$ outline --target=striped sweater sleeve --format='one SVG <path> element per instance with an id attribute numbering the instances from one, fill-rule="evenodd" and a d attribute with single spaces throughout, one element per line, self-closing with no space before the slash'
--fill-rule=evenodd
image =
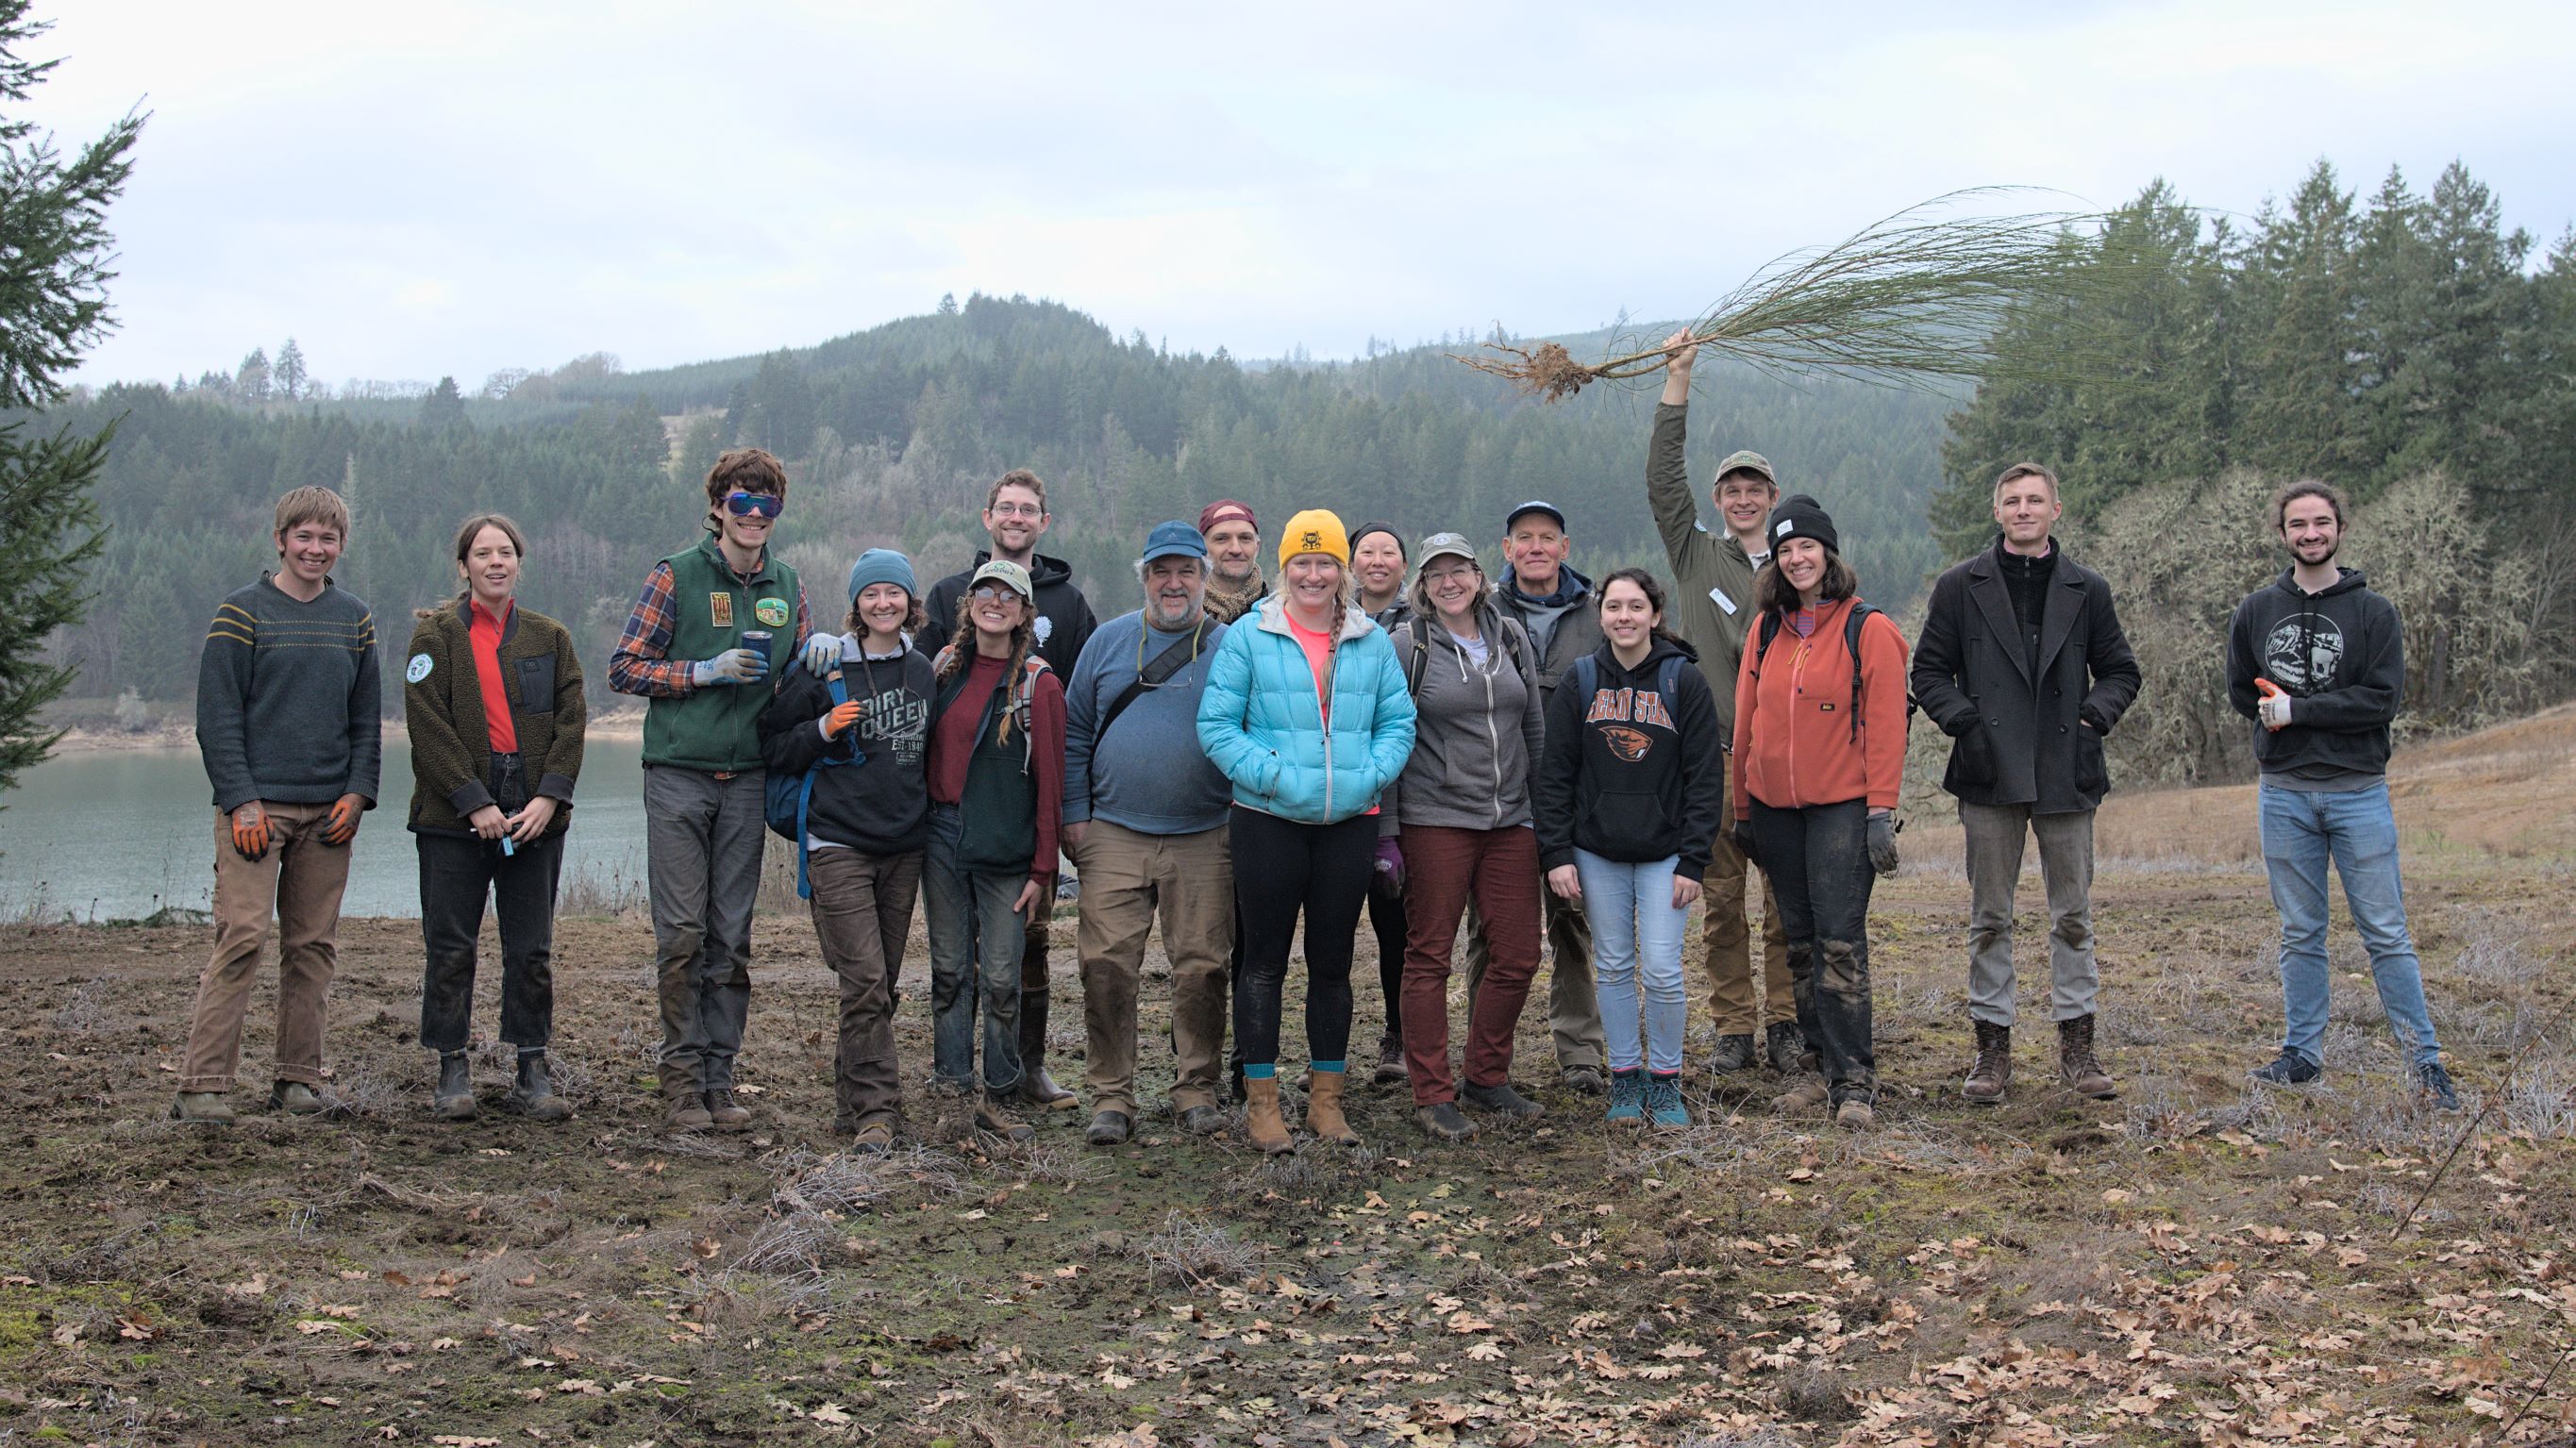
<path id="1" fill-rule="evenodd" d="M 229 599 L 217 608 L 201 651 L 196 718 L 196 735 L 217 808 L 228 812 L 261 796 L 249 764 L 246 724 L 247 702 L 253 679 L 257 625 L 250 611 Z"/>

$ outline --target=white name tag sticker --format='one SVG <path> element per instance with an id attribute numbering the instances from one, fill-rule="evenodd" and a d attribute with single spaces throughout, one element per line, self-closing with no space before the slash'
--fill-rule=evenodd
<path id="1" fill-rule="evenodd" d="M 1708 591 L 1711 599 L 1718 604 L 1727 615 L 1732 616 L 1738 611 L 1738 605 L 1719 587 L 1714 587 Z"/>

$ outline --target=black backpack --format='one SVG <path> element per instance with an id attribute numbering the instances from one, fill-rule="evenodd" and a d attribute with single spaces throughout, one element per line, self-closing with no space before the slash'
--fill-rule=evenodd
<path id="1" fill-rule="evenodd" d="M 1411 625 L 1411 646 L 1404 668 L 1409 695 L 1417 699 L 1427 672 L 1428 648 L 1424 627 L 1432 621 L 1419 614 L 1410 614 L 1399 622 Z M 1530 642 L 1525 629 L 1516 619 L 1499 618 L 1510 658 L 1523 681 L 1534 687 L 1540 679 L 1536 662 L 1530 655 Z M 1376 620 L 1391 632 L 1392 628 L 1385 619 L 1398 611 L 1391 607 Z"/>
<path id="2" fill-rule="evenodd" d="M 1862 600 L 1855 599 L 1847 614 L 1843 632 L 1848 657 L 1853 661 L 1851 701 L 1849 711 L 1850 738 L 1856 743 L 1862 720 L 1862 691 L 1858 655 L 1860 634 L 1867 617 L 1883 612 Z M 1753 678 L 1758 682 L 1761 666 L 1769 648 L 1782 627 L 1783 615 L 1773 609 L 1762 615 L 1754 656 Z M 1909 687 L 1906 702 L 1905 727 L 1909 729 L 1918 705 Z"/>

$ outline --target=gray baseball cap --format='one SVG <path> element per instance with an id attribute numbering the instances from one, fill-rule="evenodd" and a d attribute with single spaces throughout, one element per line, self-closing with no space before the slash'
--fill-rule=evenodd
<path id="1" fill-rule="evenodd" d="M 1475 547 L 1461 534 L 1451 530 L 1430 535 L 1422 542 L 1419 566 L 1426 567 L 1433 561 L 1446 555 L 1464 559 L 1472 564 L 1478 562 Z"/>
<path id="2" fill-rule="evenodd" d="M 1713 477 L 1713 481 L 1722 480 L 1731 473 L 1739 471 L 1753 472 L 1777 488 L 1779 483 L 1772 466 L 1764 456 L 1749 450 L 1739 450 L 1724 458 Z"/>

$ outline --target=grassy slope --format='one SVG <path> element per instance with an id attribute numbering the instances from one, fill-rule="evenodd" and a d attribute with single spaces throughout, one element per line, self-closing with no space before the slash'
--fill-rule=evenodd
<path id="1" fill-rule="evenodd" d="M 2240 1077 L 2278 1028 L 2269 907 L 2239 839 L 2247 803 L 2227 790 L 2127 798 L 2105 813 L 2100 905 L 2107 1045 L 2124 1097 L 2093 1105 L 2055 1088 L 2038 1032 L 2025 1030 L 2014 1100 L 1991 1111 L 1963 1105 L 1962 885 L 1937 828 L 1907 834 L 1919 861 L 1880 890 L 1875 957 L 1884 1126 L 1863 1139 L 1768 1112 L 1769 1080 L 1692 1081 L 1710 1124 L 1666 1139 L 1615 1135 L 1551 1080 L 1542 1011 L 1525 1014 L 1520 1078 L 1541 1083 L 1550 1120 L 1455 1151 L 1425 1145 L 1395 1091 L 1364 1092 L 1354 1120 L 1372 1145 L 1263 1163 L 1236 1145 L 1179 1141 L 1159 1119 L 1127 1150 L 1087 1152 L 1072 1113 L 1048 1120 L 1033 1152 L 988 1152 L 916 1097 L 917 1150 L 881 1165 L 834 1156 L 824 1135 L 832 991 L 801 919 L 765 916 L 747 1079 L 763 1088 L 759 1135 L 688 1142 L 660 1135 L 649 1100 L 648 927 L 632 918 L 564 923 L 558 1033 L 587 1109 L 555 1131 L 496 1116 L 463 1128 L 426 1122 L 426 1060 L 406 1039 L 416 1006 L 417 930 L 403 922 L 353 922 L 334 1003 L 331 1054 L 359 1119 L 305 1124 L 262 1116 L 211 1140 L 160 1121 L 203 931 L 19 928 L 0 936 L 11 1057 L 0 1181 L 0 1441 L 549 1442 L 1488 1443 L 2469 1442 L 2495 1432 L 2570 1339 L 2576 1064 L 2562 1033 L 2506 1066 L 2569 996 L 2568 855 L 2518 819 L 2565 820 L 2569 714 L 2406 755 L 2399 771 L 2416 924 L 2446 1041 L 2471 1102 L 2498 1097 L 2484 1129 L 2398 1241 L 2388 1238 L 2463 1123 L 2410 1105 L 2348 930 L 2338 927 L 2330 1076 L 2300 1092 L 2250 1091 Z M 908 1077 L 927 1060 L 918 949 L 901 1027 Z M 2514 1436 L 2566 1433 L 2565 1377 Z M 1165 1070 L 1159 989 L 1147 992 L 1147 1071 Z M 1078 1009 L 1058 1006 L 1059 1054 L 1079 1047 Z M 503 1083 L 497 1051 L 483 1062 L 487 1104 Z M 268 1046 L 258 1005 L 248 1058 Z"/>

